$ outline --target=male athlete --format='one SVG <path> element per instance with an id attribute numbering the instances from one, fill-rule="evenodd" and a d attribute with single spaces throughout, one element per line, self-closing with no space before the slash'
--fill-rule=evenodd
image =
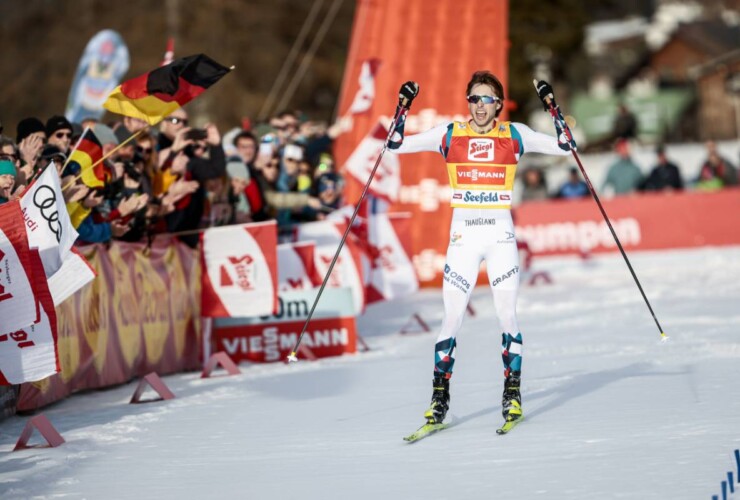
<path id="1" fill-rule="evenodd" d="M 558 138 L 536 132 L 523 124 L 497 120 L 504 102 L 504 90 L 499 80 L 487 70 L 473 73 L 465 91 L 471 120 L 441 124 L 425 132 L 404 138 L 405 111 L 402 109 L 388 148 L 395 153 L 409 153 L 432 151 L 441 153 L 445 160 L 452 190 L 451 203 L 453 211 L 443 282 L 444 318 L 436 344 L 432 402 L 425 414 L 427 426 L 440 426 L 445 418 L 450 402 L 449 383 L 455 360 L 456 335 L 460 327 L 483 260 L 487 263 L 488 280 L 493 294 L 495 309 L 502 328 L 502 346 L 505 381 L 502 402 L 502 413 L 505 420 L 504 433 L 523 418 L 520 390 L 522 336 L 517 322 L 516 305 L 519 283 L 519 260 L 511 211 L 512 190 L 518 161 L 522 154 L 532 152 L 556 155 L 568 155 L 576 146 L 569 134 L 564 134 L 566 126 L 559 111 L 553 115 Z M 407 82 L 401 87 L 400 97 L 410 103 L 419 91 L 416 82 Z M 539 82 L 537 88 L 541 99 L 552 98 L 552 88 L 545 82 Z"/>

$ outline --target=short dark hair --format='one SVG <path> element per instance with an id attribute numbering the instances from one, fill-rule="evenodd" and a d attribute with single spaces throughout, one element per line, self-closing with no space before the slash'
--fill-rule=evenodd
<path id="1" fill-rule="evenodd" d="M 233 141 L 233 145 L 237 148 L 239 140 L 243 139 L 247 139 L 252 140 L 255 144 L 255 146 L 257 146 L 259 142 L 254 134 L 249 131 L 242 131 L 234 137 Z"/>
<path id="2" fill-rule="evenodd" d="M 496 96 L 500 98 L 503 103 L 505 97 L 503 85 L 499 79 L 489 71 L 485 70 L 473 72 L 470 80 L 467 85 L 466 91 L 466 95 L 470 95 L 472 90 L 475 85 L 482 84 L 490 86 L 493 90 Z M 495 116 L 498 116 L 503 109 L 503 105 L 496 110 Z"/>

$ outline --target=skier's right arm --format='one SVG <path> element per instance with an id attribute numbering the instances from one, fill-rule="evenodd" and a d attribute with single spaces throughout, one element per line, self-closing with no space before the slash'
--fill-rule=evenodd
<path id="1" fill-rule="evenodd" d="M 395 132 L 388 144 L 389 150 L 393 153 L 400 154 L 422 152 L 439 152 L 450 123 L 443 123 L 424 132 L 403 138 L 403 130 L 401 130 L 401 136 L 400 141 L 394 141 Z"/>
<path id="2" fill-rule="evenodd" d="M 394 128 L 388 141 L 388 149 L 395 153 L 411 153 L 427 151 L 433 152 L 440 151 L 441 144 L 447 129 L 448 124 L 435 127 L 425 132 L 404 138 L 404 128 L 407 115 L 413 101 L 419 93 L 419 86 L 416 82 L 408 81 L 402 85 L 399 91 L 399 103 L 396 112 L 396 119 Z"/>

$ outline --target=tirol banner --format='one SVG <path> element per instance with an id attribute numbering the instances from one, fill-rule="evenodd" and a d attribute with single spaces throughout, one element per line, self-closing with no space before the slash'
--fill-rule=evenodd
<path id="1" fill-rule="evenodd" d="M 258 318 L 218 318 L 214 319 L 213 336 L 217 351 L 225 351 L 235 361 L 269 362 L 284 361 L 292 351 L 302 330 L 310 308 L 316 297 L 317 289 L 280 292 L 279 308 L 276 314 Z M 357 335 L 352 292 L 350 288 L 326 288 L 317 304 L 313 315 L 302 340 L 302 344 L 309 348 L 316 357 L 327 357 L 356 352 Z"/>
<path id="2" fill-rule="evenodd" d="M 98 276 L 56 308 L 58 332 L 57 341 L 61 372 L 39 382 L 22 384 L 17 402 L 18 411 L 32 410 L 61 399 L 78 390 L 99 388 L 123 383 L 156 370 L 159 375 L 200 368 L 200 269 L 196 252 L 181 243 L 158 237 L 148 249 L 144 244 L 115 242 L 108 248 L 102 245 L 82 246 L 81 251 Z"/>
<path id="3" fill-rule="evenodd" d="M 105 111 L 102 105 L 110 93 L 118 84 L 129 68 L 129 52 L 121 36 L 113 30 L 104 30 L 97 33 L 88 43 L 84 51 L 76 71 L 69 95 L 65 115 L 68 120 L 79 123 L 86 118 L 101 119 Z"/>
<path id="4" fill-rule="evenodd" d="M 379 122 L 388 125 L 397 107 L 399 86 L 407 80 L 418 81 L 420 92 L 409 113 L 405 128 L 406 134 L 416 134 L 446 121 L 467 119 L 466 85 L 474 71 L 488 69 L 506 85 L 508 80 L 508 0 L 481 3 L 452 0 L 407 0 L 401 3 L 390 0 L 359 0 L 357 6 L 339 104 L 340 116 L 352 120 L 352 129 L 337 139 L 335 148 L 338 164 L 347 169 L 345 198 L 349 204 L 356 204 L 366 179 L 357 179 L 359 173 L 369 172 L 377 158 L 362 153 L 373 150 L 368 143 L 374 136 L 373 131 Z M 451 215 L 449 185 L 444 161 L 439 154 L 422 153 L 398 156 L 400 180 L 394 182 L 388 175 L 398 175 L 385 162 L 374 193 L 391 199 L 390 211 L 411 212 L 414 223 L 411 227 L 412 258 L 422 286 L 441 282 L 442 264 L 449 239 L 448 228 Z M 452 30 L 455 32 L 443 40 L 438 34 Z M 481 26 L 485 26 L 485 36 L 481 36 Z"/>

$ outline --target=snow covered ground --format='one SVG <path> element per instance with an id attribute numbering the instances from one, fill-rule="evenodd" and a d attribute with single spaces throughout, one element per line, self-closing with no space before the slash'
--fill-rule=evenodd
<path id="1" fill-rule="evenodd" d="M 452 428 L 410 446 L 400 439 L 420 425 L 430 396 L 435 333 L 397 334 L 412 314 L 417 312 L 435 329 L 441 321 L 441 294 L 436 290 L 423 291 L 410 298 L 371 307 L 358 324 L 372 352 L 311 363 L 242 366 L 242 375 L 200 380 L 198 372 L 165 377 L 177 399 L 129 406 L 135 382 L 111 390 L 82 393 L 43 410 L 68 442 L 58 448 L 11 451 L 28 417 L 17 416 L 0 423 L 0 498 L 102 498 L 397 499 L 480 499 L 484 498 L 553 499 L 687 499 L 721 497 L 720 483 L 731 471 L 736 482 L 738 469 L 733 453 L 740 444 L 740 247 L 633 253 L 631 260 L 670 342 L 661 345 L 657 329 L 619 253 L 583 261 L 573 258 L 542 259 L 534 265 L 551 273 L 554 284 L 522 288 L 518 310 L 524 338 L 523 402 L 527 420 L 507 436 L 498 436 L 502 382 L 500 334 L 487 287 L 477 288 L 472 302 L 477 314 L 466 319 L 459 340 L 456 368 L 452 383 Z"/>

